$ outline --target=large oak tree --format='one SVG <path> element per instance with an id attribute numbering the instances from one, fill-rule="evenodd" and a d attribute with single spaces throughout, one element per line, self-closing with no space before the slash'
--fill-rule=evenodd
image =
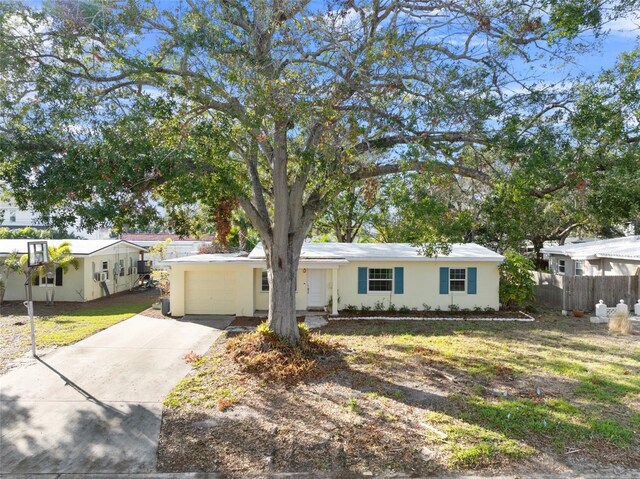
<path id="1" fill-rule="evenodd" d="M 599 2 L 560 0 L 515 1 L 381 0 L 319 3 L 300 0 L 187 0 L 173 3 L 139 0 L 87 2 L 56 0 L 37 11 L 17 3 L 0 6 L 1 125 L 2 178 L 10 183 L 17 200 L 30 203 L 53 223 L 70 223 L 79 215 L 88 228 L 110 219 L 118 226 L 149 221 L 159 201 L 177 224 L 185 219 L 181 205 L 200 202 L 230 212 L 237 203 L 245 212 L 264 242 L 270 287 L 269 326 L 293 344 L 299 339 L 295 315 L 295 284 L 301 246 L 315 219 L 334 195 L 355 182 L 404 170 L 449 171 L 486 182 L 484 167 L 462 152 L 489 143 L 517 104 L 513 98 L 533 92 L 531 70 L 559 61 L 578 44 L 571 41 L 584 29 L 597 27 L 603 18 Z"/>

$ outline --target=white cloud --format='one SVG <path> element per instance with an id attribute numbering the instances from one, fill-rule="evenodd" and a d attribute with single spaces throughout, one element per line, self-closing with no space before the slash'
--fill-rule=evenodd
<path id="1" fill-rule="evenodd" d="M 604 27 L 609 30 L 611 35 L 624 37 L 627 38 L 638 38 L 640 35 L 640 14 L 634 14 L 630 16 L 617 19 L 607 23 Z"/>

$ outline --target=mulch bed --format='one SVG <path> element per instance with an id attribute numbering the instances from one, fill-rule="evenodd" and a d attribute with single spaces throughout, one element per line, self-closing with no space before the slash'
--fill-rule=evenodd
<path id="1" fill-rule="evenodd" d="M 441 318 L 458 317 L 472 320 L 475 318 L 508 318 L 524 316 L 521 312 L 517 311 L 500 310 L 492 312 L 480 311 L 444 311 L 446 310 L 436 311 L 412 310 L 407 312 L 391 311 L 386 310 L 376 311 L 362 311 L 342 310 L 338 312 L 340 317 L 388 317 L 399 318 L 404 317 Z"/>

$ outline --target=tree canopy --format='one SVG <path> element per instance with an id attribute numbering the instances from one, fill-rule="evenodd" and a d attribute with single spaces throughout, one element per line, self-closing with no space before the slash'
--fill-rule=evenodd
<path id="1" fill-rule="evenodd" d="M 313 223 L 335 195 L 361 180 L 414 169 L 432 175 L 446 172 L 484 182 L 491 181 L 485 160 L 491 155 L 529 164 L 543 164 L 550 172 L 540 184 L 530 185 L 529 194 L 544 195 L 566 181 L 539 147 L 531 158 L 520 155 L 531 142 L 530 125 L 548 121 L 556 110 L 550 96 L 536 86 L 535 69 L 560 65 L 583 45 L 579 34 L 588 29 L 598 32 L 602 22 L 632 6 L 628 0 L 607 11 L 600 3 L 564 0 L 451 2 L 352 1 L 318 4 L 300 0 L 190 0 L 173 4 L 143 0 L 88 2 L 58 0 L 36 10 L 18 2 L 0 5 L 1 122 L 0 153 L 6 159 L 0 167 L 0 178 L 8 182 L 18 202 L 29 203 L 55 225 L 71 224 L 79 216 L 87 229 L 111 220 L 117 228 L 152 221 L 160 203 L 177 228 L 187 223 L 183 206 L 199 202 L 229 214 L 239 204 L 264 242 L 270 285 L 270 326 L 282 336 L 296 343 L 295 280 L 301 246 Z"/>

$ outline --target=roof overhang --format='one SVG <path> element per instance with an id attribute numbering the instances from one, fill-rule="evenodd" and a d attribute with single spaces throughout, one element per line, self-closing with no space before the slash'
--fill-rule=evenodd
<path id="1" fill-rule="evenodd" d="M 263 258 L 249 258 L 245 256 L 229 255 L 195 255 L 170 259 L 164 262 L 173 265 L 234 265 L 234 264 L 251 266 L 255 268 L 266 268 L 266 260 Z M 328 268 L 337 267 L 341 265 L 348 264 L 347 260 L 343 258 L 300 258 L 299 265 L 300 268 Z"/>
<path id="2" fill-rule="evenodd" d="M 111 248 L 122 246 L 124 244 L 140 252 L 147 252 L 147 248 L 137 245 L 125 240 L 118 240 L 110 244 L 105 244 L 95 250 L 87 251 L 79 251 L 73 249 L 74 241 L 95 241 L 93 240 L 54 240 L 48 239 L 47 242 L 51 245 L 58 246 L 65 241 L 70 241 L 72 248 L 71 253 L 77 257 L 91 257 Z M 0 240 L 0 256 L 7 256 L 15 251 L 19 254 L 27 254 L 27 243 L 36 240 L 25 239 L 23 240 Z M 11 241 L 9 250 L 3 250 L 3 245 L 2 241 Z M 94 240 L 101 243 L 104 240 Z"/>

